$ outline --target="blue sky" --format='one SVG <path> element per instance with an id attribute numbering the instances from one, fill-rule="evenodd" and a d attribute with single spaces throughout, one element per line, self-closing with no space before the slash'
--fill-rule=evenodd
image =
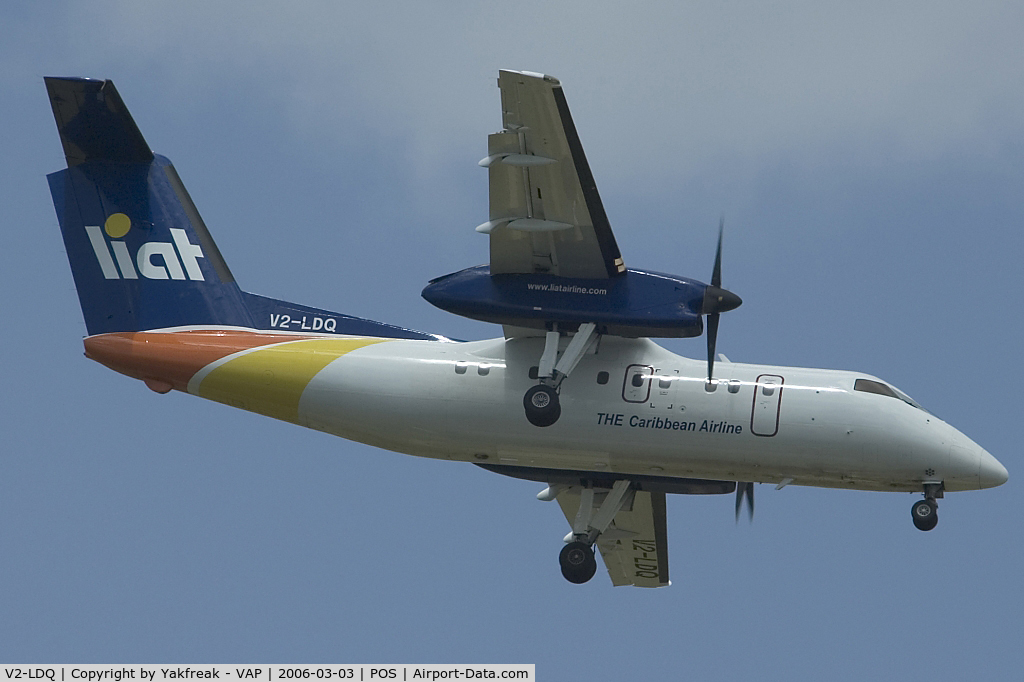
<path id="1" fill-rule="evenodd" d="M 0 174 L 3 388 L 0 405 L 0 662 L 535 662 L 540 679 L 794 679 L 1018 679 L 1024 660 L 1023 516 L 1018 503 L 1021 362 L 1024 151 L 1024 6 L 1009 2 L 868 2 L 836 8 L 813 2 L 505 3 L 144 3 L 106 1 L 6 6 L 0 26 L 0 119 L 6 123 Z M 472 229 L 486 218 L 486 135 L 500 128 L 498 68 L 543 71 L 560 77 L 627 266 L 708 278 L 719 216 L 726 215 L 724 281 L 745 303 L 722 321 L 718 349 L 733 360 L 860 370 L 886 378 L 974 439 L 1008 466 L 1012 480 L 999 489 L 946 496 L 936 531 L 921 534 L 909 521 L 910 495 L 758 486 L 755 524 L 734 524 L 731 497 L 671 497 L 667 508 L 673 587 L 659 590 L 611 589 L 604 571 L 582 588 L 564 582 L 555 561 L 566 524 L 557 507 L 533 499 L 540 486 L 453 464 L 384 452 L 177 393 L 161 396 L 82 357 L 84 328 L 44 175 L 65 166 L 41 79 L 47 74 L 112 78 L 153 149 L 172 158 L 240 284 L 249 291 L 462 338 L 497 336 L 498 328 L 446 315 L 418 297 L 428 279 L 487 260 L 487 241 Z M 704 339 L 665 343 L 675 352 L 701 358 Z"/>

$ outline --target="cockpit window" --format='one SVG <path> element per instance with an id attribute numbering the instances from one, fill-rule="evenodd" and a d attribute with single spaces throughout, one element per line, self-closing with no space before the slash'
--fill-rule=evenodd
<path id="1" fill-rule="evenodd" d="M 867 379 L 857 379 L 854 386 L 854 390 L 882 395 L 898 399 L 914 407 L 926 412 L 928 411 L 907 395 L 896 389 L 884 383 Z"/>
<path id="2" fill-rule="evenodd" d="M 895 398 L 898 397 L 892 388 L 883 383 L 866 379 L 857 379 L 853 390 L 879 394 Z"/>

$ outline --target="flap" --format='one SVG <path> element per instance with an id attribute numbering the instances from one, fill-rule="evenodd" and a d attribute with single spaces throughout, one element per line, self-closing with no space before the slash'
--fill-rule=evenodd
<path id="1" fill-rule="evenodd" d="M 477 230 L 490 234 L 490 274 L 542 273 L 575 278 L 608 278 L 624 273 L 625 268 L 559 82 L 550 76 L 525 72 L 500 71 L 498 82 L 501 93 L 503 130 L 488 137 L 488 156 L 479 163 L 489 170 L 490 219 Z"/>

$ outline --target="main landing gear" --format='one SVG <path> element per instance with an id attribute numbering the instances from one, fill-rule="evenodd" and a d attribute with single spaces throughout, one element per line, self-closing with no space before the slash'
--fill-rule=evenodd
<path id="1" fill-rule="evenodd" d="M 551 426 L 560 417 L 561 411 L 558 395 L 556 388 L 545 384 L 540 384 L 529 388 L 524 397 L 524 408 L 527 419 L 532 424 L 539 427 Z"/>
<path id="2" fill-rule="evenodd" d="M 566 543 L 559 554 L 559 563 L 563 577 L 571 583 L 584 584 L 596 574 L 597 565 L 594 548 L 599 536 L 608 530 L 616 514 L 631 503 L 634 494 L 630 481 L 623 479 L 614 482 L 611 490 L 597 492 L 591 487 L 576 488 L 575 486 L 551 485 L 537 496 L 539 500 L 547 501 L 554 500 L 560 493 L 572 488 L 579 490 L 580 504 L 572 525 L 572 530 L 564 539 Z"/>
<path id="3" fill-rule="evenodd" d="M 580 541 L 574 541 L 565 545 L 559 555 L 559 563 L 563 577 L 570 582 L 576 584 L 582 584 L 587 582 L 595 575 L 597 567 L 595 554 L 592 546 Z"/>
<path id="4" fill-rule="evenodd" d="M 924 491 L 925 499 L 917 501 L 912 507 L 911 511 L 913 522 L 916 528 L 923 531 L 929 531 L 936 527 L 938 521 L 937 510 L 938 506 L 936 500 L 943 497 L 943 484 L 941 483 L 928 483 L 924 484 Z"/>
<path id="5" fill-rule="evenodd" d="M 526 417 L 531 424 L 540 427 L 550 426 L 559 419 L 561 412 L 558 390 L 562 382 L 570 373 L 597 338 L 595 323 L 582 323 L 560 358 L 558 358 L 558 345 L 560 334 L 557 330 L 546 332 L 545 343 L 538 369 L 539 384 L 532 387 L 526 392 L 523 402 Z"/>

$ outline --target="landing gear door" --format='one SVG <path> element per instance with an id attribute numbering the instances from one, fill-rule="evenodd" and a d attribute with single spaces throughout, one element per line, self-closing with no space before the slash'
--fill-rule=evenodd
<path id="1" fill-rule="evenodd" d="M 624 401 L 631 403 L 646 403 L 650 397 L 651 383 L 654 370 L 652 366 L 636 364 L 631 364 L 626 369 L 623 382 L 622 395 Z"/>
<path id="2" fill-rule="evenodd" d="M 778 375 L 762 374 L 757 377 L 753 400 L 751 416 L 751 431 L 754 435 L 768 437 L 775 436 L 778 432 L 784 378 Z"/>

